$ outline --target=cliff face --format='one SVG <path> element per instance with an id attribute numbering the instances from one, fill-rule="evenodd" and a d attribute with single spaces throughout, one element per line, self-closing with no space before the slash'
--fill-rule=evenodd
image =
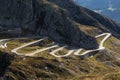
<path id="1" fill-rule="evenodd" d="M 6 69 L 10 64 L 11 62 L 9 61 L 13 60 L 14 56 L 7 53 L 1 52 L 0 50 L 0 77 L 3 76 L 4 72 L 5 74 Z"/>
<path id="2" fill-rule="evenodd" d="M 92 37 L 83 32 L 80 28 L 81 26 L 79 25 L 83 25 L 94 26 L 102 30 L 102 31 L 106 31 L 108 32 L 110 31 L 114 33 L 115 34 L 119 34 L 120 28 L 116 23 L 109 19 L 105 17 L 95 13 L 94 12 L 82 7 L 78 6 L 71 0 L 10 0 L 1 0 L 0 3 L 0 26 L 5 27 L 11 27 L 15 28 L 17 27 L 21 27 L 23 30 L 24 35 L 29 34 L 37 34 L 47 36 L 54 40 L 55 41 L 61 43 L 63 43 L 77 47 L 83 47 L 88 49 L 97 48 L 98 46 L 96 41 L 95 38 Z M 27 33 L 28 32 L 30 33 Z M 87 45 L 84 45 L 85 44 Z"/>
<path id="3" fill-rule="evenodd" d="M 81 6 L 79 6 L 72 2 L 72 0 L 66 1 L 68 0 L 47 0 L 49 1 L 56 4 L 62 8 L 68 11 L 69 14 L 70 12 L 70 14 L 73 18 L 74 21 L 80 24 L 91 26 L 93 26 L 98 27 L 98 28 L 103 30 L 106 31 L 110 31 L 114 33 L 120 34 L 120 26 L 109 18 L 105 16 L 98 14 L 92 11 Z"/>

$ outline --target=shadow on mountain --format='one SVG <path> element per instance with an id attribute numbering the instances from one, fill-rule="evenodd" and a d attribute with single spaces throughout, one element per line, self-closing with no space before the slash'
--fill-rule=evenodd
<path id="1" fill-rule="evenodd" d="M 66 44 L 77 47 L 81 48 L 90 49 L 94 49 L 99 47 L 95 38 L 87 34 L 82 30 L 81 29 L 81 25 L 87 26 L 93 28 L 90 26 L 94 26 L 95 27 L 103 33 L 105 32 L 109 32 L 113 34 L 114 36 L 119 37 L 120 32 L 120 26 L 116 23 L 110 19 L 106 17 L 96 13 L 83 7 L 77 5 L 72 1 L 74 0 L 28 0 L 21 0 L 23 1 L 17 0 L 11 0 L 13 1 L 5 0 L 7 1 L 1 0 L 0 3 L 0 12 L 3 12 L 1 13 L 0 14 L 0 25 L 4 25 L 9 26 L 9 28 L 13 26 L 14 28 L 21 27 L 23 31 L 22 35 L 29 35 L 31 36 L 37 34 L 35 35 L 47 36 L 53 40 L 54 41 L 59 43 Z M 9 7 L 8 5 L 9 3 Z"/>
<path id="2" fill-rule="evenodd" d="M 1 77 L 5 74 L 6 70 L 7 67 L 11 64 L 10 60 L 13 59 L 13 56 L 8 54 L 9 53 L 5 53 L 0 51 L 0 77 Z"/>
<path id="3" fill-rule="evenodd" d="M 109 18 L 103 15 L 101 15 L 97 13 L 96 13 L 93 11 L 88 9 L 81 6 L 75 5 L 77 4 L 72 1 L 73 0 L 66 1 L 68 0 L 47 0 L 49 1 L 56 4 L 60 7 L 64 9 L 69 13 L 70 13 L 71 16 L 73 16 L 73 20 L 80 24 L 90 26 L 94 26 L 99 29 L 103 31 L 104 32 L 109 32 L 113 34 L 113 36 L 118 37 L 116 38 L 120 38 L 120 25 L 115 22 Z"/>

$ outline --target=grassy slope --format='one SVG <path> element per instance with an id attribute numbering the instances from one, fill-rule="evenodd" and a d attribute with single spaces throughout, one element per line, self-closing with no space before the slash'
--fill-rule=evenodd
<path id="1" fill-rule="evenodd" d="M 115 52 L 116 53 L 110 53 L 114 55 L 119 55 L 120 46 L 119 45 L 119 40 L 113 37 L 112 37 L 106 41 L 104 46 L 105 46 L 107 51 L 100 52 L 96 55 L 94 57 L 90 57 L 83 60 L 81 60 L 81 58 L 77 56 L 72 55 L 68 57 L 64 58 L 56 58 L 53 56 L 49 55 L 50 50 L 42 52 L 42 55 L 41 53 L 34 56 L 38 56 L 39 54 L 39 57 L 30 57 L 16 56 L 15 54 L 15 58 L 9 66 L 8 66 L 6 74 L 12 80 L 32 80 L 38 78 L 38 80 L 59 80 L 97 80 L 119 80 L 120 78 L 120 65 L 119 61 L 114 58 L 111 58 L 110 56 L 103 54 L 98 54 L 100 53 L 108 53 L 109 49 Z M 26 43 L 33 41 L 34 40 L 15 40 L 8 43 L 8 50 L 5 51 L 9 52 L 12 49 L 21 45 L 21 44 L 25 42 Z M 39 48 L 38 46 L 29 46 L 31 47 L 26 47 L 26 49 L 23 49 L 22 52 L 27 51 L 30 49 Z M 65 49 L 64 50 L 59 52 L 58 54 L 62 54 L 67 52 L 69 50 Z M 44 45 L 50 43 L 47 41 L 45 41 L 41 47 L 44 47 Z M 98 40 L 98 44 L 99 42 L 102 38 L 99 38 Z"/>

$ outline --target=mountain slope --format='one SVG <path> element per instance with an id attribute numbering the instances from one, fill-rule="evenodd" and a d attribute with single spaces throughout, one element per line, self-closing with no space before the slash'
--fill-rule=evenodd
<path id="1" fill-rule="evenodd" d="M 75 0 L 77 4 L 83 6 L 87 8 L 95 11 L 101 14 L 107 15 L 108 16 L 119 23 L 120 22 L 120 18 L 119 20 L 120 17 L 119 15 L 120 13 L 120 5 L 119 7 L 120 0 L 114 0 L 116 1 L 112 0 L 83 0 L 85 1 L 81 0 Z M 95 7 L 94 4 L 97 4 Z"/>
<path id="2" fill-rule="evenodd" d="M 74 3 L 72 1 L 68 1 L 64 0 L 66 1 L 60 0 L 61 1 L 55 0 L 47 0 L 53 2 L 59 6 L 67 10 L 73 18 L 74 20 L 75 21 L 80 24 L 92 26 L 94 26 L 105 31 L 112 32 L 118 34 L 120 34 L 120 32 L 119 29 L 120 31 L 120 26 L 109 18 L 108 18 L 105 16 L 103 16 L 92 11 L 80 6 L 78 6 Z"/>
<path id="3" fill-rule="evenodd" d="M 0 44 L 5 45 L 3 44 L 7 44 L 7 48 L 0 48 L 0 80 L 101 80 L 120 80 L 120 42 L 119 38 L 120 34 L 120 26 L 110 19 L 85 8 L 77 5 L 71 0 L 0 0 L 0 26 L 3 37 L 0 36 L 0 38 L 8 38 L 3 33 L 13 29 L 14 34 L 7 34 L 12 35 L 19 35 L 14 32 L 14 29 L 21 28 L 22 32 L 21 34 L 22 38 L 15 38 L 10 40 L 8 39 L 4 39 L 0 40 Z M 87 55 L 80 56 L 80 54 L 84 53 L 90 50 L 95 50 L 103 39 L 104 43 L 105 50 L 96 51 Z M 70 55 L 66 57 L 61 57 L 57 58 L 49 53 L 56 51 L 56 49 L 59 49 L 65 45 L 63 44 L 68 44 L 68 47 L 63 49 L 60 51 L 56 52 L 56 55 L 64 55 L 68 52 Z M 35 38 L 34 35 L 47 36 L 49 39 L 45 39 L 37 44 L 37 43 L 32 45 L 26 46 L 32 42 L 33 43 L 40 38 Z M 95 38 L 95 36 L 105 32 L 112 33 L 113 37 L 112 35 L 109 39 L 104 39 L 105 37 L 103 36 L 99 38 Z M 53 48 L 49 50 L 44 50 L 41 52 L 38 51 L 53 46 L 58 42 L 57 47 Z M 24 55 L 28 55 L 30 53 L 34 53 L 34 51 L 38 53 L 30 57 Z M 12 52 L 15 48 L 16 50 L 20 54 L 24 56 L 21 56 Z M 22 37 L 27 35 L 32 36 L 32 38 L 28 37 Z M 82 51 L 78 53 L 78 49 L 82 49 Z M 77 50 L 78 55 L 74 55 Z M 71 54 L 72 49 L 75 51 Z M 2 32 L 2 28 L 6 28 Z M 18 50 L 16 48 L 20 49 Z M 18 48 L 21 47 L 23 48 Z"/>
<path id="4" fill-rule="evenodd" d="M 85 33 L 84 30 L 81 30 L 81 25 L 93 26 L 100 30 L 104 32 L 112 32 L 114 36 L 115 35 L 118 35 L 120 32 L 119 33 L 120 28 L 117 24 L 110 19 L 100 15 L 80 6 L 78 6 L 71 0 L 28 0 L 19 1 L 21 0 L 13 0 L 10 2 L 7 0 L 3 1 L 3 0 L 0 1 L 1 6 L 0 11 L 1 11 L 0 16 L 1 16 L 0 21 L 0 25 L 4 27 L 14 27 L 12 28 L 20 27 L 23 29 L 23 33 L 24 35 L 31 34 L 36 34 L 49 36 L 51 38 L 55 41 L 61 43 L 67 44 L 77 47 L 83 47 L 87 49 L 97 48 L 98 46 L 98 45 L 94 37 Z M 85 46 L 82 44 L 86 44 L 86 46 Z"/>

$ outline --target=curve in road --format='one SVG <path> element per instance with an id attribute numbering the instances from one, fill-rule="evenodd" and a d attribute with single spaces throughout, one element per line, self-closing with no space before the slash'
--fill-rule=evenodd
<path id="1" fill-rule="evenodd" d="M 33 41 L 29 43 L 23 45 L 12 50 L 11 52 L 16 53 L 18 55 L 24 55 L 22 54 L 17 52 L 17 50 L 18 50 L 27 46 L 34 44 L 43 40 L 47 38 L 47 37 L 40 39 L 36 41 Z"/>
<path id="2" fill-rule="evenodd" d="M 81 54 L 79 53 L 83 50 L 81 49 L 79 49 L 73 54 L 79 56 L 83 56 L 87 55 L 92 52 L 103 50 L 106 48 L 103 46 L 105 41 L 111 36 L 111 33 L 104 33 L 102 34 L 101 34 L 97 36 L 94 37 L 97 38 L 98 38 L 104 35 L 106 35 L 104 39 L 101 41 L 98 49 L 90 50 L 88 50 L 84 52 Z M 65 48 L 66 47 L 68 46 L 65 46 L 61 47 L 49 53 L 52 55 L 56 57 L 65 57 L 70 55 L 76 50 L 69 50 L 67 54 L 65 55 L 60 55 L 62 56 L 55 55 L 55 53 Z M 41 41 L 45 39 L 44 37 L 43 39 L 42 39 L 35 41 L 25 44 L 24 45 L 19 47 L 12 50 L 11 52 L 16 53 L 18 55 L 24 55 L 22 54 L 17 52 L 17 50 L 18 50 L 25 47 L 36 43 Z M 53 46 L 42 49 L 41 49 L 29 54 L 25 54 L 25 56 L 33 56 L 38 53 L 43 51 L 57 47 L 60 47 L 57 45 L 53 45 Z"/>
<path id="3" fill-rule="evenodd" d="M 97 51 L 104 50 L 106 48 L 103 46 L 105 41 L 111 36 L 111 33 L 104 33 L 102 34 L 101 34 L 97 36 L 94 37 L 97 38 L 98 38 L 104 35 L 108 35 L 106 36 L 105 37 L 102 41 L 101 41 L 98 49 L 90 50 L 88 50 L 84 52 L 82 54 L 78 54 L 82 51 L 82 49 L 78 49 L 74 54 L 78 56 L 82 56 L 89 55 L 88 53 L 94 52 Z"/>
<path id="4" fill-rule="evenodd" d="M 48 50 L 53 48 L 60 47 L 57 45 L 53 45 L 53 46 L 41 49 L 29 54 L 30 53 L 26 54 L 24 55 L 26 56 L 33 56 L 38 53 Z"/>

